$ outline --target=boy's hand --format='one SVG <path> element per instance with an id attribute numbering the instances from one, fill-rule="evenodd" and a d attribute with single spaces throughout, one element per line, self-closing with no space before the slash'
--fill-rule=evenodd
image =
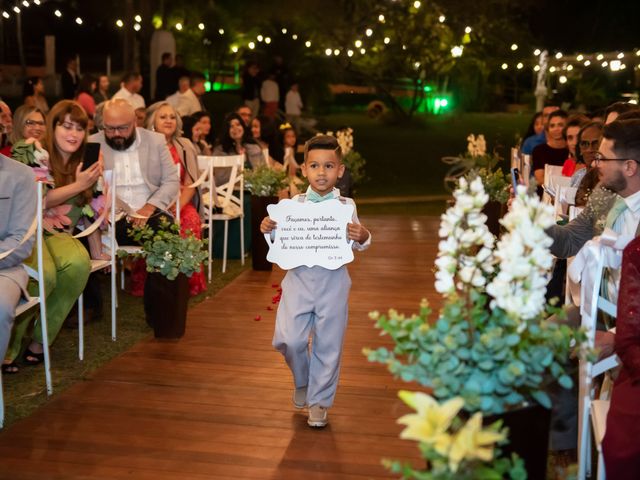
<path id="1" fill-rule="evenodd" d="M 370 233 L 365 227 L 360 224 L 349 223 L 347 226 L 347 235 L 349 240 L 353 240 L 361 244 L 365 243 L 369 237 Z"/>
<path id="2" fill-rule="evenodd" d="M 276 222 L 270 219 L 270 217 L 265 217 L 261 223 L 260 228 L 261 233 L 265 234 L 270 233 L 276 228 L 277 224 Z"/>

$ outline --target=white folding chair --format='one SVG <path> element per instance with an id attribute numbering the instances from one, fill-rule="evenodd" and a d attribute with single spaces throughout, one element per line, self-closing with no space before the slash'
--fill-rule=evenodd
<path id="1" fill-rule="evenodd" d="M 606 412 L 608 408 L 608 391 L 603 390 L 600 400 L 595 404 L 595 390 L 593 384 L 593 379 L 619 366 L 619 360 L 615 354 L 594 363 L 585 358 L 580 361 L 579 422 L 578 444 L 579 454 L 578 479 L 582 480 L 591 475 L 591 427 L 594 422 L 594 439 L 598 453 L 598 480 L 604 479 L 604 462 L 602 454 L 602 440 L 604 436 L 604 427 L 606 423 Z M 585 291 L 584 282 L 581 291 L 581 302 L 584 302 L 588 295 L 591 299 L 590 312 L 586 313 L 583 308 L 582 319 L 582 326 L 587 330 L 587 337 L 586 348 L 593 349 L 595 344 L 595 335 L 598 312 L 602 311 L 614 318 L 617 316 L 617 306 L 601 295 L 602 280 L 605 269 L 611 266 L 607 262 L 608 257 L 607 252 L 614 251 L 611 247 L 600 245 L 600 254 L 597 262 L 595 279 L 592 291 Z"/>
<path id="2" fill-rule="evenodd" d="M 15 312 L 16 317 L 39 304 L 40 310 L 40 324 L 42 333 L 46 389 L 48 395 L 52 395 L 53 389 L 52 384 L 47 325 L 46 304 L 45 300 L 46 296 L 44 277 L 43 254 L 43 226 L 42 222 L 43 214 L 43 191 L 42 182 L 37 182 L 37 208 L 35 222 L 35 230 L 32 226 L 22 239 L 20 245 L 34 234 L 36 235 L 37 261 L 37 271 L 30 267 L 23 265 L 28 275 L 38 282 L 38 297 L 32 297 L 18 305 Z M 2 375 L 0 371 L 0 429 L 4 427 L 4 405 L 2 379 Z M 17 247 L 1 254 L 0 259 L 8 257 Z"/>
<path id="3" fill-rule="evenodd" d="M 201 228 L 209 230 L 208 282 L 211 282 L 212 273 L 211 268 L 212 263 L 213 221 L 224 221 L 223 259 L 222 272 L 226 273 L 228 233 L 228 224 L 230 220 L 240 219 L 240 239 L 241 261 L 244 266 L 244 171 L 245 155 L 236 155 L 232 156 L 213 156 L 209 157 L 203 156 L 198 156 L 199 168 L 208 168 L 208 182 L 204 188 L 208 191 L 203 197 L 205 222 Z M 214 178 L 215 169 L 223 168 L 231 170 L 228 182 L 220 186 L 216 186 Z M 214 213 L 214 207 L 222 208 L 223 213 Z"/>
<path id="4" fill-rule="evenodd" d="M 530 181 L 532 164 L 531 155 L 526 154 L 522 154 L 522 178 L 524 183 L 527 187 L 530 185 Z"/>
<path id="5" fill-rule="evenodd" d="M 570 279 L 569 275 L 566 275 L 565 294 L 565 304 L 570 304 L 572 303 L 577 306 L 580 306 L 580 284 L 574 282 Z M 568 218 L 569 222 L 576 218 L 582 211 L 584 207 L 577 207 L 574 205 L 570 205 L 568 209 Z M 569 268 L 572 262 L 574 257 L 567 258 L 567 268 Z"/>
<path id="6" fill-rule="evenodd" d="M 516 168 L 521 172 L 522 172 L 522 158 L 520 150 L 516 147 L 512 147 L 511 150 L 511 160 L 510 167 L 511 169 Z"/>
<path id="7" fill-rule="evenodd" d="M 544 175 L 543 188 L 544 186 L 543 202 L 553 204 L 557 193 L 557 185 L 562 184 L 561 178 L 567 178 L 566 186 L 569 186 L 570 177 L 562 177 L 562 167 L 553 165 L 545 164 L 544 169 Z M 560 177 L 560 179 L 556 179 L 555 177 Z"/>
<path id="8" fill-rule="evenodd" d="M 109 211 L 109 227 L 108 234 L 102 237 L 102 243 L 107 247 L 110 257 L 108 260 L 99 260 L 91 259 L 91 273 L 110 268 L 111 286 L 111 310 L 112 340 L 116 341 L 116 310 L 117 306 L 116 271 L 115 219 L 116 195 L 115 183 L 113 179 L 112 171 L 104 171 L 104 177 L 105 183 L 108 187 L 108 198 L 110 202 Z M 78 356 L 81 361 L 84 359 L 84 314 L 83 293 L 81 293 L 78 299 L 78 333 L 79 337 Z M 106 218 L 107 207 L 105 205 L 105 211 L 88 227 L 80 233 L 74 237 L 79 238 L 87 236 L 97 230 Z"/>

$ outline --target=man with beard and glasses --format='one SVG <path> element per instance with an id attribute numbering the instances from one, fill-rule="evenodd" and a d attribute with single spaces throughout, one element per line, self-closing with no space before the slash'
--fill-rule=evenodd
<path id="1" fill-rule="evenodd" d="M 160 217 L 176 197 L 179 187 L 179 180 L 176 169 L 169 152 L 163 135 L 141 128 L 136 128 L 136 115 L 133 107 L 124 99 L 113 99 L 106 102 L 103 112 L 103 130 L 91 136 L 90 141 L 100 143 L 104 161 L 104 170 L 113 170 L 115 179 L 119 208 L 128 214 L 117 223 L 116 228 L 119 243 L 124 245 L 133 243 L 127 237 L 127 229 L 134 225 L 143 225 L 148 222 L 153 229 L 157 224 Z"/>
<path id="2" fill-rule="evenodd" d="M 564 226 L 554 225 L 545 231 L 554 241 L 550 249 L 552 254 L 559 258 L 574 257 L 587 242 L 603 232 L 606 226 L 621 236 L 635 237 L 639 235 L 640 211 L 640 137 L 640 119 L 634 119 L 615 121 L 604 127 L 603 137 L 594 159 L 594 167 L 598 172 L 600 182 L 589 198 L 585 207 L 579 216 Z M 575 382 L 572 391 L 554 387 L 550 392 L 553 405 L 550 438 L 552 451 L 559 452 L 569 457 L 569 461 L 574 460 L 577 441 L 578 407 L 577 382 Z M 611 354 L 615 335 L 608 332 L 596 331 L 596 345 L 600 350 L 601 359 Z M 620 270 L 609 270 L 606 286 L 610 302 L 617 303 Z M 580 325 L 580 316 L 578 307 L 572 306 L 567 309 L 567 323 L 573 326 Z"/>

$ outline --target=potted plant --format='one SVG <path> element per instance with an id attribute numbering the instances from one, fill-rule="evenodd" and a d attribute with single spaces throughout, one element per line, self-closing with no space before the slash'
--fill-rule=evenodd
<path id="1" fill-rule="evenodd" d="M 480 177 L 468 182 L 462 177 L 454 194 L 455 203 L 442 217 L 435 287 L 444 297 L 443 306 L 434 322 L 430 321 L 431 310 L 424 299 L 418 314 L 406 317 L 391 309 L 386 316 L 371 312 L 376 325 L 396 343 L 393 349 L 366 350 L 369 360 L 385 364 L 392 373 L 406 381 L 414 381 L 433 390 L 434 397 L 444 400 L 461 396 L 467 415 L 480 411 L 488 415 L 501 416 L 510 430 L 508 452 L 511 447 L 524 459 L 530 478 L 545 478 L 550 399 L 545 390 L 549 384 L 556 381 L 565 388 L 571 387 L 573 381 L 564 367 L 571 353 L 584 339 L 584 332 L 546 320 L 547 315 L 561 311 L 545 301 L 546 286 L 552 263 L 549 247 L 552 241 L 543 231 L 554 222 L 553 208 L 541 203 L 537 197 L 528 195 L 524 186 L 519 186 L 510 211 L 501 221 L 506 230 L 499 242 L 488 230 L 482 210 L 489 198 Z"/>
<path id="2" fill-rule="evenodd" d="M 359 185 L 366 180 L 365 168 L 366 162 L 362 155 L 353 148 L 354 144 L 353 129 L 349 127 L 340 129 L 336 133 L 329 131 L 325 135 L 335 136 L 341 148 L 343 156 L 343 162 L 345 166 L 345 173 L 337 182 L 336 187 L 340 189 L 341 195 L 349 197 L 353 197 L 355 192 L 355 186 Z"/>
<path id="3" fill-rule="evenodd" d="M 457 157 L 444 157 L 442 161 L 453 166 L 445 177 L 445 185 L 449 190 L 453 189 L 459 177 L 465 177 L 468 182 L 479 176 L 484 186 L 485 192 L 490 196 L 483 209 L 483 213 L 487 216 L 487 226 L 493 235 L 498 236 L 500 232 L 500 221 L 506 210 L 506 206 L 509 196 L 509 177 L 505 174 L 500 166 L 502 159 L 495 151 L 491 154 L 487 153 L 485 137 L 481 134 L 477 136 L 471 134 L 467 137 L 468 145 L 467 152 Z"/>
<path id="4" fill-rule="evenodd" d="M 203 261 L 207 259 L 206 240 L 197 239 L 189 230 L 180 235 L 180 226 L 163 218 L 158 229 L 154 231 L 147 225 L 132 228 L 133 237 L 142 247 L 141 253 L 135 254 L 145 259 L 147 270 L 149 277 L 157 277 L 153 282 L 145 281 L 144 302 L 146 321 L 152 327 L 157 338 L 181 338 L 185 331 L 187 306 L 189 296 L 188 277 L 199 271 Z M 128 254 L 123 251 L 118 251 L 118 256 L 122 257 Z"/>
<path id="5" fill-rule="evenodd" d="M 273 265 L 267 261 L 268 247 L 260 232 L 260 224 L 263 218 L 268 215 L 267 210 L 267 206 L 278 202 L 278 193 L 288 186 L 287 172 L 273 169 L 265 165 L 245 172 L 245 186 L 251 193 L 251 220 L 252 242 L 252 265 L 254 270 L 261 270 L 270 271 Z"/>

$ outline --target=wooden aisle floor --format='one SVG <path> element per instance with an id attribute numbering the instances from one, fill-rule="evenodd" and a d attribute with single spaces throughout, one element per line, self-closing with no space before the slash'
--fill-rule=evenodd
<path id="1" fill-rule="evenodd" d="M 306 426 L 306 415 L 292 407 L 292 379 L 281 355 L 270 347 L 276 310 L 268 310 L 283 272 L 275 269 L 272 273 L 247 271 L 223 290 L 189 311 L 186 337 L 178 342 L 143 341 L 96 372 L 92 377 L 73 386 L 32 415 L 0 433 L 0 479 L 197 479 L 355 479 L 391 477 L 381 465 L 381 457 L 419 461 L 415 443 L 397 438 L 401 428 L 394 421 L 408 411 L 397 398 L 397 390 L 409 386 L 393 379 L 383 366 L 368 363 L 360 350 L 389 343 L 380 338 L 367 314 L 373 310 L 386 311 L 390 306 L 407 313 L 415 312 L 422 297 L 434 299 L 432 264 L 437 250 L 437 217 L 374 216 L 362 219 L 374 235 L 372 248 L 356 255 L 356 261 L 349 267 L 353 283 L 350 300 L 350 321 L 345 342 L 341 377 L 336 400 L 329 416 L 330 425 L 322 430 L 313 430 Z"/>

